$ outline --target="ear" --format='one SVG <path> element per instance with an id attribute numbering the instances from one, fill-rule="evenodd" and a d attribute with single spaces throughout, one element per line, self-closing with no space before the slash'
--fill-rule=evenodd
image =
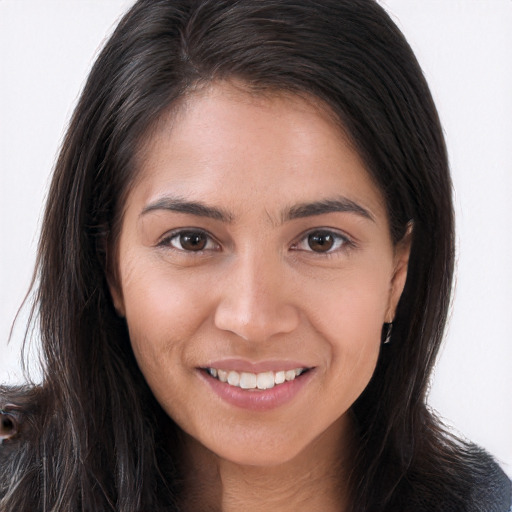
<path id="1" fill-rule="evenodd" d="M 107 276 L 107 281 L 114 307 L 117 313 L 121 317 L 125 317 L 125 309 L 124 300 L 121 288 L 117 283 L 117 279 L 113 279 L 112 276 Z"/>
<path id="2" fill-rule="evenodd" d="M 115 309 L 117 313 L 120 317 L 125 317 L 125 308 L 124 299 L 117 269 L 117 265 L 109 258 L 110 256 L 107 251 L 105 251 L 106 255 L 105 261 L 106 259 L 105 271 L 107 283 L 113 303 Z"/>
<path id="3" fill-rule="evenodd" d="M 394 269 L 390 289 L 390 295 L 387 314 L 386 315 L 386 322 L 393 322 L 395 315 L 397 306 L 406 283 L 409 259 L 413 234 L 413 225 L 411 220 L 407 226 L 406 232 L 402 239 L 395 245 L 394 262 Z"/>
<path id="4" fill-rule="evenodd" d="M 103 234 L 96 239 L 96 245 L 97 257 L 101 263 L 115 310 L 120 317 L 125 317 L 125 309 L 123 296 L 118 273 L 118 267 L 116 259 L 116 251 L 112 249 L 110 238 L 110 229 L 104 226 Z"/>

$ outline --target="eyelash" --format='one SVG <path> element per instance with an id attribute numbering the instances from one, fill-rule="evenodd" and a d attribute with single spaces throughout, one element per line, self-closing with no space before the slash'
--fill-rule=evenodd
<path id="1" fill-rule="evenodd" d="M 355 244 L 350 238 L 334 230 L 325 228 L 315 228 L 300 235 L 297 242 L 293 243 L 290 249 L 294 251 L 300 251 L 322 256 L 333 256 L 335 253 L 352 248 Z M 200 229 L 189 228 L 191 229 L 181 229 L 173 231 L 163 238 L 157 245 L 160 247 L 169 247 L 174 250 L 184 253 L 193 254 L 203 254 L 205 251 L 218 250 L 220 245 L 207 231 Z M 204 236 L 206 245 L 202 248 L 197 250 L 191 250 L 184 248 L 181 244 L 180 237 L 187 235 L 193 235 Z M 316 234 L 318 238 L 325 237 L 332 237 L 333 241 L 333 246 L 329 247 L 325 250 L 315 251 L 310 247 L 311 239 Z M 173 242 L 176 238 L 179 242 L 180 247 L 176 247 Z M 301 247 L 302 244 L 307 244 L 309 247 Z M 214 247 L 210 247 L 213 243 Z"/>

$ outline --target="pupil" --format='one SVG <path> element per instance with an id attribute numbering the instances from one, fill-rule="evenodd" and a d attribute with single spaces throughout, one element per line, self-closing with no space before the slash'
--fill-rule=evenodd
<path id="1" fill-rule="evenodd" d="M 206 237 L 203 233 L 197 232 L 187 232 L 189 233 L 184 233 L 180 235 L 180 243 L 183 249 L 193 251 L 199 251 L 205 248 L 206 244 Z"/>
<path id="2" fill-rule="evenodd" d="M 310 247 L 313 251 L 320 252 L 326 252 L 332 248 L 334 244 L 334 237 L 329 233 L 316 232 L 318 233 L 309 234 L 308 239 L 308 243 Z"/>

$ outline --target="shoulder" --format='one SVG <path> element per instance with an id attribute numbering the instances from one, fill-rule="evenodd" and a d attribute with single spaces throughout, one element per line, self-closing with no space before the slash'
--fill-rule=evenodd
<path id="1" fill-rule="evenodd" d="M 14 494 L 19 495 L 29 493 L 35 497 L 37 493 L 41 471 L 38 443 L 47 408 L 47 402 L 43 388 L 35 386 L 12 387 L 0 386 L 0 510 L 16 510 L 12 508 L 5 509 L 5 502 L 11 502 Z"/>
<path id="2" fill-rule="evenodd" d="M 493 458 L 487 453 L 481 449 L 473 445 L 471 449 L 470 463 L 468 474 L 471 484 L 470 489 L 470 493 L 467 499 L 469 504 L 468 509 L 472 512 L 509 512 L 512 508 L 512 485 L 510 480 Z"/>
<path id="3" fill-rule="evenodd" d="M 31 387 L 27 386 L 10 387 L 4 386 L 0 386 L 0 416 L 1 420 L 0 427 L 0 456 L 4 456 L 16 449 L 22 444 L 32 438 L 40 422 L 46 403 L 43 388 L 36 386 Z"/>
<path id="4" fill-rule="evenodd" d="M 409 496 L 412 507 L 406 510 L 428 512 L 434 511 L 449 512 L 512 512 L 512 485 L 510 480 L 490 454 L 474 444 L 460 444 L 457 456 L 441 462 L 443 474 L 435 471 L 431 479 L 427 478 L 415 479 L 411 484 Z"/>

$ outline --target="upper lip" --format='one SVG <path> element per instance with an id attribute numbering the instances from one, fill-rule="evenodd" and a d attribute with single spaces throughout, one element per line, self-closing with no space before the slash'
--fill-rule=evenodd
<path id="1" fill-rule="evenodd" d="M 241 359 L 224 359 L 210 362 L 202 368 L 213 368 L 227 371 L 231 370 L 239 372 L 260 373 L 271 371 L 275 372 L 291 370 L 298 368 L 309 369 L 313 367 L 302 362 L 287 360 L 271 360 L 254 362 Z"/>

